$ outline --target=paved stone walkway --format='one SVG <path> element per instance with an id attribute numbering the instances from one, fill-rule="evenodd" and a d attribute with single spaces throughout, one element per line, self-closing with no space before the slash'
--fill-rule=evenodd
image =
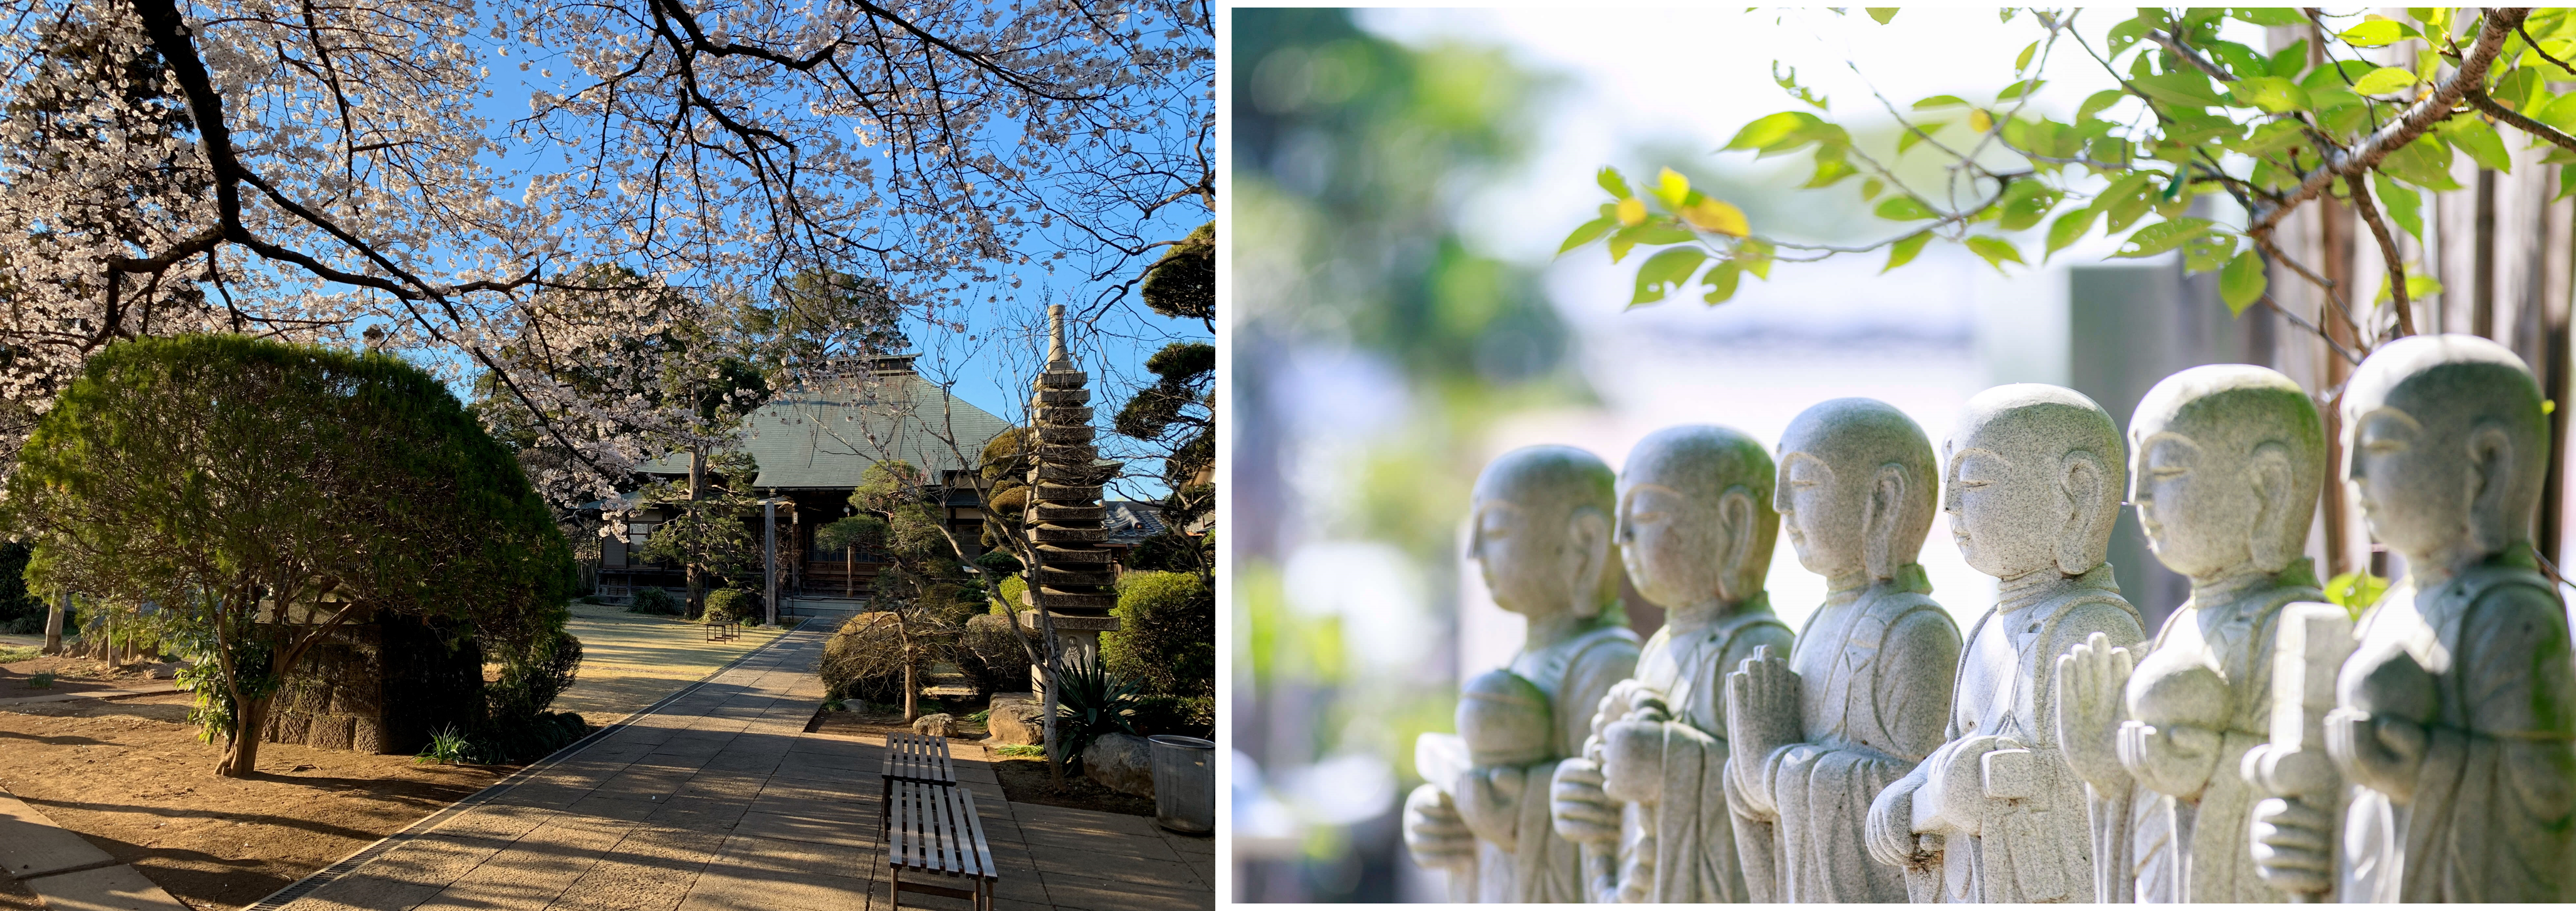
<path id="1" fill-rule="evenodd" d="M 491 801 L 470 807 L 283 907 L 297 911 L 432 909 L 615 909 L 619 911 L 849 911 L 890 908 L 886 865 L 875 833 L 882 741 L 803 732 L 822 694 L 812 670 L 828 633 L 811 628 L 790 634 L 686 696 L 528 778 Z M 996 892 L 996 911 L 1213 908 L 1213 840 L 1163 833 L 1148 818 L 1006 802 L 987 762 L 968 758 L 958 764 L 961 783 L 972 790 L 1002 876 Z M 906 908 L 966 908 L 965 901 L 906 894 Z"/>

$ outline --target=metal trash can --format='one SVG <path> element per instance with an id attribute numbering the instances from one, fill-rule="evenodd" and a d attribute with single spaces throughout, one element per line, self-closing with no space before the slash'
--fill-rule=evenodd
<path id="1" fill-rule="evenodd" d="M 1204 739 L 1173 735 L 1149 736 L 1152 774 L 1157 810 L 1157 823 L 1166 828 L 1185 833 L 1207 833 L 1213 830 L 1215 793 L 1212 761 L 1215 743 Z"/>

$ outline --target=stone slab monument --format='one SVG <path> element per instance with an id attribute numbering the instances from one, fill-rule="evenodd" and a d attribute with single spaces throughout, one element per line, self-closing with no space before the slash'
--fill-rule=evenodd
<path id="1" fill-rule="evenodd" d="M 1598 868 L 1586 871 L 1587 896 L 1594 902 L 1739 902 L 1748 900 L 1721 776 L 1729 754 L 1722 677 L 1763 646 L 1785 651 L 1793 637 L 1770 609 L 1763 586 L 1780 526 L 1773 505 L 1775 464 L 1758 440 L 1732 429 L 1705 424 L 1660 429 L 1637 444 L 1619 477 L 1615 538 L 1630 579 L 1640 595 L 1665 610 L 1665 624 L 1643 645 L 1635 676 L 1614 686 L 1593 714 L 1583 753 L 1558 765 L 1553 786 L 1554 824 L 1562 837 L 1595 848 L 1585 854 Z"/>
<path id="2" fill-rule="evenodd" d="M 2317 726 L 2340 787 L 2333 787 L 2310 745 L 2269 751 L 2242 770 L 2271 794 L 2255 811 L 2253 856 L 2263 878 L 2293 892 L 2354 902 L 2562 902 L 2576 899 L 2576 670 L 2565 607 L 2532 551 L 2533 525 L 2551 459 L 2542 390 L 2522 360 L 2495 342 L 2465 334 L 2401 338 L 2366 357 L 2344 389 L 2341 405 L 2348 457 L 2342 470 L 2374 538 L 2405 558 L 2408 575 L 2358 618 L 2351 651 L 2334 677 L 2334 705 Z M 2304 641 L 2279 656 L 2283 668 L 2335 651 Z M 2303 669 L 2283 677 L 2312 680 L 2318 675 Z"/>
<path id="3" fill-rule="evenodd" d="M 1733 749 L 1723 779 L 1749 900 L 1760 902 L 1895 902 L 1908 898 L 1898 870 L 1871 864 L 1859 839 L 1872 799 L 1939 745 L 1961 638 L 1955 623 L 1933 599 L 1917 557 L 1934 518 L 1939 468 L 1921 427 L 1889 404 L 1850 397 L 1818 404 L 1795 418 L 1781 440 L 1774 503 L 1802 566 L 1827 578 L 1830 594 L 1786 650 L 1766 644 L 1726 676 L 1726 717 Z"/>
<path id="4" fill-rule="evenodd" d="M 2087 796 L 2058 747 L 2051 677 L 2057 658 L 2099 633 L 2113 647 L 2135 646 L 2143 637 L 2136 611 L 2119 595 L 2105 551 L 2122 496 L 2125 458 L 2118 428 L 2100 406 L 2073 390 L 2037 383 L 1992 388 L 1970 399 L 1956 431 L 1943 445 L 1947 462 L 1943 502 L 1954 538 L 1969 566 L 2000 579 L 1999 600 L 1973 627 L 1959 661 L 1944 743 L 1876 799 L 1868 811 L 1865 844 L 1879 862 L 1904 869 L 1912 900 L 1955 902 L 2090 902 L 2096 898 Z"/>
<path id="5" fill-rule="evenodd" d="M 2273 653 L 2285 607 L 2324 600 L 2304 548 L 2327 467 L 2323 424 L 2308 394 L 2286 376 L 2256 365 L 2210 365 L 2175 372 L 2148 390 L 2130 421 L 2132 503 L 2156 560 L 2189 580 L 2192 592 L 2140 654 L 2115 646 L 2100 632 L 2055 661 L 2057 743 L 2067 764 L 2086 785 L 2092 825 L 2095 890 L 2102 900 L 2158 903 L 2281 901 L 2284 896 L 2257 877 L 2249 850 L 2249 825 L 2257 792 L 2237 773 L 2247 754 L 2270 739 L 2273 719 Z"/>
<path id="6" fill-rule="evenodd" d="M 1474 487 L 1468 555 L 1478 563 L 1497 606 L 1527 619 L 1527 642 L 1508 667 L 1472 680 L 1459 707 L 1460 735 L 1426 735 L 1417 746 L 1417 766 L 1430 781 L 1407 796 L 1403 837 L 1417 864 L 1450 870 L 1453 899 L 1483 902 L 1581 902 L 1584 847 L 1559 835 L 1551 823 L 1549 790 L 1559 761 L 1574 754 L 1590 734 L 1593 714 L 1613 685 L 1634 675 L 1639 647 L 1619 608 L 1618 556 L 1611 532 L 1616 503 L 1614 475 L 1597 456 L 1568 446 L 1534 446 L 1506 452 L 1486 467 Z M 1546 733 L 1543 751 L 1528 749 L 1534 731 Z"/>

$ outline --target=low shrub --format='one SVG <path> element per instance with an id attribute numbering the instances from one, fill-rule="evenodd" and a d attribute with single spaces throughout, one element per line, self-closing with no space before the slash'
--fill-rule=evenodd
<path id="1" fill-rule="evenodd" d="M 579 598 L 577 602 L 587 605 L 599 605 L 604 603 L 603 599 L 599 596 L 595 594 L 584 595 Z"/>
<path id="2" fill-rule="evenodd" d="M 0 646 L 0 664 L 12 663 L 29 660 L 40 656 L 41 648 L 37 646 L 14 647 L 10 646 Z"/>
<path id="3" fill-rule="evenodd" d="M 956 642 L 954 661 L 985 693 L 1026 692 L 1032 689 L 1030 652 L 1022 645 L 1035 646 L 1035 638 L 1015 629 L 1014 619 L 1005 616 L 979 615 L 968 619 Z"/>
<path id="4" fill-rule="evenodd" d="M 441 764 L 454 765 L 464 760 L 469 750 L 468 739 L 451 726 L 431 735 L 430 741 L 415 758 L 415 764 Z"/>
<path id="5" fill-rule="evenodd" d="M 27 683 L 27 687 L 33 689 L 49 689 L 57 678 L 55 672 L 45 671 L 31 675 Z"/>
<path id="6" fill-rule="evenodd" d="M 559 694 L 575 684 L 583 655 L 583 647 L 578 637 L 557 629 L 530 646 L 525 654 L 505 657 L 501 678 L 485 687 L 488 715 L 499 722 L 530 718 L 544 713 Z"/>
<path id="7" fill-rule="evenodd" d="M 1213 739 L 1215 698 L 1211 696 L 1148 695 L 1140 698 L 1135 707 L 1134 727 L 1140 735 L 1168 734 Z"/>
<path id="8" fill-rule="evenodd" d="M 1215 671 L 1215 597 L 1202 578 L 1192 573 L 1145 571 L 1130 571 L 1120 578 L 1115 613 L 1120 622 L 1119 631 L 1102 634 L 1099 649 L 1110 673 L 1134 682 L 1142 693 L 1179 696 L 1213 696 Z"/>
<path id="9" fill-rule="evenodd" d="M 901 704 L 903 691 L 901 641 L 894 613 L 870 612 L 853 615 L 829 638 L 818 672 L 827 690 L 827 697 L 871 703 L 886 702 Z"/>
<path id="10" fill-rule="evenodd" d="M 684 603 L 665 589 L 657 587 L 648 587 L 637 590 L 627 611 L 634 613 L 678 616 L 684 612 Z"/>
<path id="11" fill-rule="evenodd" d="M 754 598 L 750 592 L 733 588 L 725 588 L 709 592 L 706 597 L 706 606 L 702 618 L 706 623 L 733 623 L 752 615 Z"/>
<path id="12" fill-rule="evenodd" d="M 536 715 L 513 719 L 491 719 L 469 735 L 465 754 L 469 761 L 484 764 L 522 764 L 540 759 L 586 736 L 591 728 L 582 716 L 568 712 L 544 712 Z"/>

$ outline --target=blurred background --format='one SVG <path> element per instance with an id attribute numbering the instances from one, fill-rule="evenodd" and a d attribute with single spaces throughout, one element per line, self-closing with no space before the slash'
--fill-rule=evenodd
<path id="1" fill-rule="evenodd" d="M 1904 230 L 1872 215 L 1853 184 L 1804 191 L 1808 161 L 1714 152 L 1750 120 L 1801 105 L 1778 85 L 1783 75 L 1824 96 L 1864 149 L 1894 146 L 1894 123 L 1869 128 L 1873 86 L 1902 102 L 1938 92 L 1986 98 L 2014 81 L 2011 54 L 2041 30 L 1985 10 L 1908 11 L 1888 27 L 1821 9 L 1788 11 L 1237 9 L 1233 12 L 1231 273 L 1232 787 L 1234 901 L 1442 901 L 1442 877 L 1407 860 L 1397 828 L 1417 733 L 1449 730 L 1459 681 L 1506 662 L 1522 641 L 1521 620 L 1494 607 L 1461 554 L 1467 494 L 1481 465 L 1507 449 L 1546 442 L 1586 447 L 1616 468 L 1641 436 L 1674 423 L 1715 422 L 1773 441 L 1800 410 L 1834 396 L 1878 397 L 1909 413 L 1939 446 L 1968 396 L 1998 383 L 2046 381 L 2087 392 L 2123 424 L 2148 385 L 2196 363 L 2269 363 L 2316 389 L 2322 348 L 2260 307 L 2231 317 L 2210 274 L 2186 277 L 2177 258 L 2113 260 L 2098 233 L 2038 265 L 2000 272 L 1953 244 L 1933 243 L 1912 266 L 1882 277 L 1882 253 L 1779 266 L 1714 308 L 1690 296 L 1627 310 L 1638 258 L 1614 266 L 1598 243 L 1557 257 L 1558 244 L 1606 199 L 1592 175 L 1609 164 L 1639 184 L 1669 166 L 1709 195 L 1739 205 L 1762 235 L 1839 243 L 1876 241 Z M 2124 589 L 2153 625 L 2189 595 L 2186 581 L 2155 564 L 2126 514 L 2111 552 Z M 1994 581 L 1967 568 L 1937 523 L 1921 556 L 1938 598 L 1966 627 L 1992 602 Z M 1768 581 L 1772 604 L 1795 629 L 1825 593 L 1782 541 Z M 2099 67 L 2053 66 L 2042 109 L 2067 106 L 2112 83 Z M 2564 280 L 2530 321 L 2489 315 L 2480 332 L 2537 321 L 2565 345 Z M 2567 250 L 2564 202 L 2534 208 L 2557 248 Z M 1662 613 L 1630 592 L 1627 611 L 1642 638 L 1660 625 Z M 2369 559 L 2356 522 L 2341 539 Z M 2248 25 L 2242 43 L 2276 43 Z"/>

